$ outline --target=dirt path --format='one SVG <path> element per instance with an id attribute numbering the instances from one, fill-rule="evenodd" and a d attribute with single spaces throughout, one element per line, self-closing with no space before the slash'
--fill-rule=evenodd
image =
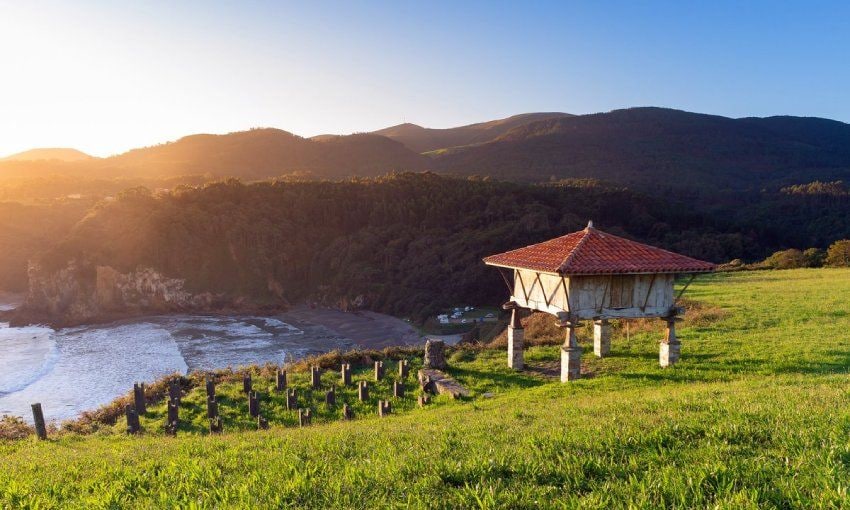
<path id="1" fill-rule="evenodd" d="M 341 336 L 349 339 L 361 347 L 379 349 L 390 346 L 405 345 L 416 345 L 424 343 L 424 338 L 412 326 L 398 318 L 369 311 L 347 312 L 325 308 L 311 308 L 302 304 L 290 310 L 277 316 L 286 323 L 307 323 L 322 326 Z"/>

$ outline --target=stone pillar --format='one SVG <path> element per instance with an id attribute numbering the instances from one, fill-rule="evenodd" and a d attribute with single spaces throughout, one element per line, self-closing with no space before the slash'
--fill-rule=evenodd
<path id="1" fill-rule="evenodd" d="M 659 362 L 661 367 L 666 367 L 674 364 L 679 361 L 681 345 L 676 336 L 675 329 L 675 323 L 678 319 L 674 317 L 670 317 L 665 319 L 667 323 L 666 330 L 666 334 L 660 345 Z"/>
<path id="2" fill-rule="evenodd" d="M 565 341 L 561 349 L 561 382 L 567 382 L 581 378 L 581 360 L 582 348 L 577 344 L 576 333 L 576 329 L 579 325 L 574 321 L 562 322 L 561 326 L 566 328 L 566 336 Z"/>
<path id="3" fill-rule="evenodd" d="M 511 310 L 511 320 L 507 330 L 508 346 L 507 354 L 508 358 L 508 367 L 517 370 L 522 370 L 524 367 L 524 358 L 523 354 L 524 344 L 524 330 L 521 324 L 519 315 L 520 311 L 518 307 Z"/>
<path id="4" fill-rule="evenodd" d="M 603 319 L 594 321 L 594 355 L 601 358 L 610 355 L 611 339 L 611 327 L 608 320 Z"/>
<path id="5" fill-rule="evenodd" d="M 441 340 L 429 340 L 426 341 L 423 365 L 425 368 L 442 369 L 447 369 L 447 363 L 445 357 L 445 343 Z"/>

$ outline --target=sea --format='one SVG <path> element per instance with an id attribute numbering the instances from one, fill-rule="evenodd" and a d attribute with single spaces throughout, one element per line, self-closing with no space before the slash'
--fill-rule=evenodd
<path id="1" fill-rule="evenodd" d="M 60 421 L 77 417 L 82 411 L 95 409 L 130 391 L 134 382 L 150 382 L 170 374 L 185 374 L 192 371 L 270 363 L 281 364 L 309 355 L 334 349 L 346 349 L 354 347 L 347 339 L 334 337 L 310 338 L 310 332 L 272 317 L 242 316 L 204 316 L 171 315 L 140 318 L 96 325 L 67 328 L 55 330 L 44 326 L 11 327 L 0 321 L 0 415 L 20 416 L 31 423 L 31 403 L 41 403 L 47 421 Z M 0 309 L 12 309 L 16 304 L 0 300 Z"/>

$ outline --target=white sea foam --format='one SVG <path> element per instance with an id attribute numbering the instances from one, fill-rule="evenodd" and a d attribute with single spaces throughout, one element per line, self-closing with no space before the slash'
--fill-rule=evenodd
<path id="1" fill-rule="evenodd" d="M 283 363 L 286 359 L 298 358 L 322 348 L 337 348 L 332 339 L 321 340 L 322 345 L 304 346 L 303 331 L 279 320 L 259 317 L 232 317 L 164 316 L 104 325 L 69 328 L 54 332 L 47 327 L 10 328 L 5 324 L 0 324 L 0 415 L 11 414 L 31 420 L 30 403 L 41 402 L 47 420 L 61 420 L 75 417 L 84 410 L 92 410 L 129 391 L 135 381 L 151 381 L 172 373 L 185 373 L 190 370 L 213 369 L 257 363 Z"/>
<path id="2" fill-rule="evenodd" d="M 19 391 L 8 393 L 0 398 L 0 414 L 19 415 L 29 419 L 30 403 L 41 402 L 47 420 L 59 420 L 74 417 L 83 410 L 94 409 L 129 391 L 134 381 L 150 381 L 171 373 L 186 373 L 187 366 L 169 332 L 156 325 L 141 323 L 99 328 L 59 331 L 53 335 L 58 349 L 58 358 L 49 371 Z"/>
<path id="3" fill-rule="evenodd" d="M 0 326 L 0 394 L 4 394 L 19 391 L 31 384 L 47 373 L 58 358 L 58 351 L 53 335 L 53 329 L 43 327 L 9 328 L 5 323 Z"/>

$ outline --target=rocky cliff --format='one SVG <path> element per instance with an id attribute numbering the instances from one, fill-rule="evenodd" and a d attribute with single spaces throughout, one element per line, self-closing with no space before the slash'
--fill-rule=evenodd
<path id="1" fill-rule="evenodd" d="M 175 313 L 261 313 L 283 308 L 283 303 L 279 306 L 259 306 L 244 297 L 236 297 L 208 292 L 194 293 L 186 290 L 184 279 L 168 277 L 152 268 L 139 268 L 124 274 L 109 266 L 86 265 L 72 259 L 62 269 L 47 272 L 38 262 L 31 262 L 28 269 L 29 291 L 24 305 L 15 311 L 11 320 L 14 324 L 45 323 L 57 326 L 64 326 L 103 321 L 138 315 Z"/>

